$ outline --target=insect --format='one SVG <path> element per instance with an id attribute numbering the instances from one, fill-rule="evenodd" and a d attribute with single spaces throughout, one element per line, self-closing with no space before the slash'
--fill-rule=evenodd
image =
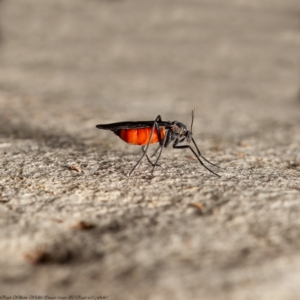
<path id="1" fill-rule="evenodd" d="M 124 141 L 130 144 L 141 145 L 142 147 L 143 154 L 128 174 L 129 177 L 143 158 L 145 156 L 150 164 L 153 166 L 152 173 L 157 165 L 164 148 L 168 147 L 172 143 L 173 149 L 183 149 L 187 148 L 190 149 L 202 166 L 215 175 L 219 177 L 221 176 L 210 169 L 202 162 L 201 158 L 208 163 L 218 168 L 221 168 L 207 160 L 201 153 L 193 138 L 192 130 L 194 118 L 194 109 L 192 113 L 191 130 L 188 130 L 185 124 L 179 121 L 163 121 L 159 114 L 155 120 L 156 121 L 148 121 L 122 122 L 107 124 L 100 124 L 95 126 L 99 129 L 111 130 Z M 150 144 L 154 144 L 159 142 L 159 146 L 152 156 L 155 156 L 159 150 L 159 153 L 155 162 L 152 162 L 147 153 Z M 182 145 L 182 142 L 193 143 L 196 149 L 196 151 L 189 145 L 186 144 Z"/>

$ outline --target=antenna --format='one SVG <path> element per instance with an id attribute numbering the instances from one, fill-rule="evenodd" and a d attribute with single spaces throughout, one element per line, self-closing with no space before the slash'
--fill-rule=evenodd
<path id="1" fill-rule="evenodd" d="M 194 119 L 195 107 L 192 111 L 192 115 L 191 128 L 191 133 L 192 131 L 193 123 Z"/>

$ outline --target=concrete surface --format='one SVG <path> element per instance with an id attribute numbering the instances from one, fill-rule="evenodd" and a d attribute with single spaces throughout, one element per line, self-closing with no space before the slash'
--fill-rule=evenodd
<path id="1" fill-rule="evenodd" d="M 30 0 L 1 0 L 0 5 L 1 29 L 0 66 L 0 296 L 37 296 L 66 297 L 74 295 L 104 297 L 112 299 L 300 299 L 300 180 L 300 122 L 299 77 L 300 40 L 299 3 L 295 0 L 231 1 L 213 0 L 162 1 Z M 112 133 L 95 129 L 95 124 L 131 120 L 152 120 L 160 113 L 165 120 L 181 120 L 189 126 L 194 106 L 196 110 L 194 137 L 205 156 L 222 167 L 220 180 L 201 167 L 188 150 L 165 149 L 161 161 L 162 169 L 158 168 L 151 177 L 151 167 L 145 161 L 130 178 L 125 176 L 141 154 L 139 147 L 127 145 Z"/>

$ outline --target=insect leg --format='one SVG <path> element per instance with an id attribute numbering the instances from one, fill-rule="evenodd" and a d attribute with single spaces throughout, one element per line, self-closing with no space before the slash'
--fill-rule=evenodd
<path id="1" fill-rule="evenodd" d="M 205 158 L 201 153 L 195 142 L 193 138 L 192 137 L 192 141 L 195 146 L 200 157 L 202 157 L 205 161 L 214 166 L 220 169 L 222 168 L 217 165 L 212 163 Z"/>
<path id="2" fill-rule="evenodd" d="M 157 153 L 159 150 L 160 149 L 163 147 L 163 139 L 162 139 L 160 130 L 159 126 L 156 126 L 157 131 L 158 135 L 159 143 L 160 145 L 159 146 L 151 156 L 152 157 L 154 157 Z M 157 122 L 161 122 L 162 120 L 160 115 L 159 115 L 156 120 Z"/>
<path id="3" fill-rule="evenodd" d="M 172 131 L 168 130 L 163 140 L 160 140 L 160 144 L 161 144 L 160 148 L 161 148 L 158 156 L 155 163 L 154 164 L 152 171 L 153 174 L 154 170 L 154 169 L 157 164 L 158 160 L 159 160 L 163 150 L 163 148 L 168 146 L 171 140 L 171 132 Z M 158 147 L 157 151 L 159 149 Z"/>
<path id="4" fill-rule="evenodd" d="M 154 130 L 156 127 L 158 134 L 159 139 L 160 137 L 160 132 L 159 127 L 157 122 L 161 122 L 162 120 L 160 115 L 158 115 L 153 124 L 152 129 L 149 140 L 147 144 L 146 149 L 143 149 L 143 154 L 131 170 L 128 175 L 129 177 L 138 165 L 144 156 L 148 154 L 147 153 L 150 143 L 151 142 Z"/>
<path id="5" fill-rule="evenodd" d="M 214 172 L 206 166 L 203 163 L 197 155 L 196 153 L 191 146 L 187 145 L 178 145 L 179 141 L 177 140 L 176 139 L 173 145 L 173 148 L 178 149 L 182 149 L 189 148 L 193 153 L 198 160 L 202 166 L 215 175 L 219 177 L 221 177 L 221 176 Z"/>
<path id="6" fill-rule="evenodd" d="M 144 152 L 149 163 L 153 166 L 155 166 L 155 165 L 150 159 L 147 153 L 145 153 L 145 149 L 143 145 L 142 148 L 141 148 L 143 152 Z M 158 164 L 156 166 L 162 167 Z M 155 151 L 157 152 L 157 151 L 159 148 Z"/>
<path id="7" fill-rule="evenodd" d="M 154 157 L 158 151 L 161 147 L 161 145 L 160 145 L 151 156 L 152 157 Z"/>

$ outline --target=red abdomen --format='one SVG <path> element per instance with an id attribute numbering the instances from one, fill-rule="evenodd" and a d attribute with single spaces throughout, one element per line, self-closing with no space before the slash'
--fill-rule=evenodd
<path id="1" fill-rule="evenodd" d="M 130 144 L 141 145 L 147 145 L 149 141 L 152 130 L 152 128 L 142 128 L 140 129 L 122 129 L 118 131 L 117 135 L 124 141 Z M 154 129 L 150 143 L 151 144 L 153 144 L 159 142 L 158 133 L 156 129 Z M 164 139 L 165 133 L 165 128 L 161 127 L 163 128 L 160 128 L 160 134 L 162 139 Z"/>

